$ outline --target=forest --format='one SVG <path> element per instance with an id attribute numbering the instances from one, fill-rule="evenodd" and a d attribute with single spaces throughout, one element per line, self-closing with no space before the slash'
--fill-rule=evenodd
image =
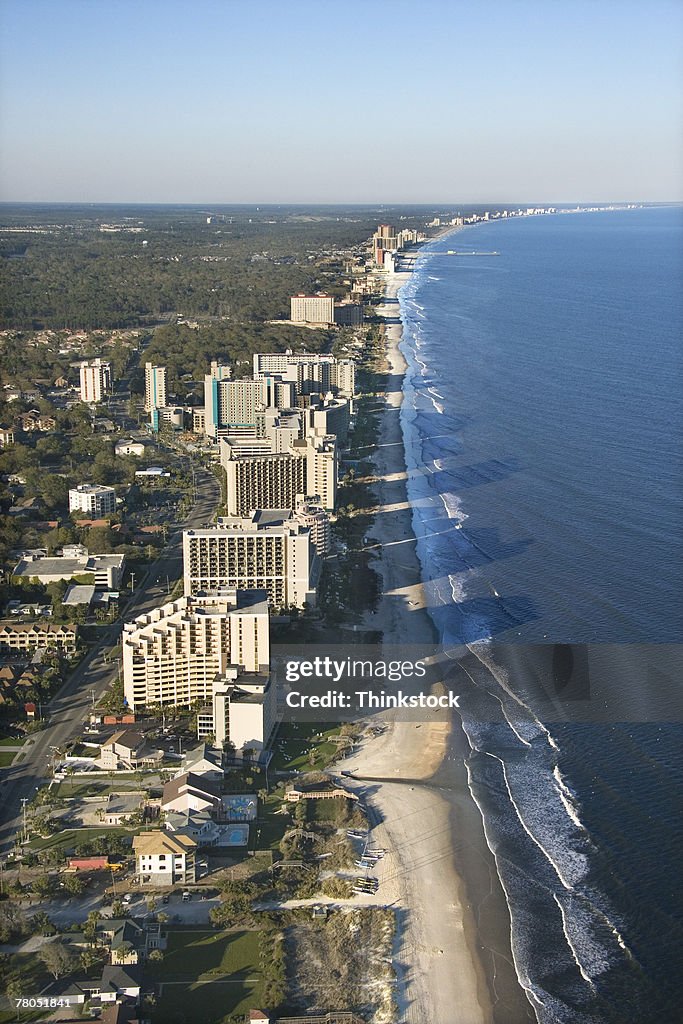
<path id="1" fill-rule="evenodd" d="M 23 330 L 116 328 L 146 326 L 174 316 L 216 318 L 233 323 L 259 322 L 288 316 L 290 295 L 300 291 L 328 289 L 339 295 L 345 293 L 343 254 L 367 240 L 376 226 L 378 213 L 372 210 L 353 217 L 290 210 L 276 217 L 242 208 L 212 216 L 200 209 L 140 207 L 136 208 L 20 207 L 0 206 L 0 316 L 3 327 Z M 405 223 L 422 223 L 421 218 L 406 218 Z"/>

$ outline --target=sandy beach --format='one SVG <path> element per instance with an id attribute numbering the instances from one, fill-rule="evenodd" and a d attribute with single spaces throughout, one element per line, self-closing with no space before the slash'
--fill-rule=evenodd
<path id="1" fill-rule="evenodd" d="M 396 720 L 389 711 L 384 718 L 387 727 L 382 735 L 367 740 L 344 766 L 355 771 L 365 798 L 379 822 L 373 829 L 373 840 L 389 851 L 377 870 L 382 893 L 397 912 L 398 928 L 394 963 L 397 973 L 398 1024 L 514 1024 L 535 1019 L 516 979 L 509 946 L 509 918 L 491 854 L 486 845 L 480 814 L 468 790 L 464 760 L 468 751 L 463 732 L 446 711 L 424 722 Z M 370 534 L 381 546 L 381 558 L 373 565 L 382 578 L 382 598 L 376 613 L 366 615 L 366 627 L 383 631 L 384 643 L 437 643 L 422 583 L 406 489 L 406 470 L 399 416 L 406 365 L 399 348 L 401 332 L 397 294 L 409 275 L 398 274 L 385 278 L 385 303 L 378 312 L 386 321 L 387 389 L 378 445 L 373 460 L 377 477 L 378 508 Z"/>

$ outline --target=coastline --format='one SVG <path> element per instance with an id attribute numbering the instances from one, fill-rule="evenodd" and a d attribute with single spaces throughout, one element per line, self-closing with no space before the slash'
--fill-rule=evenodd
<path id="1" fill-rule="evenodd" d="M 510 920 L 507 904 L 484 833 L 482 818 L 469 790 L 465 761 L 470 749 L 459 722 L 442 712 L 420 725 L 387 715 L 385 733 L 367 741 L 346 764 L 366 783 L 366 795 L 380 822 L 372 836 L 390 851 L 381 868 L 382 889 L 392 891 L 398 924 L 394 965 L 397 972 L 398 1020 L 406 1024 L 515 1024 L 536 1020 L 517 978 L 510 948 Z M 365 615 L 366 628 L 382 631 L 385 643 L 438 644 L 437 632 L 429 614 L 413 530 L 400 413 L 407 364 L 399 348 L 402 336 L 397 293 L 410 277 L 410 272 L 394 274 L 383 281 L 384 300 L 379 313 L 385 317 L 387 384 L 377 449 L 373 456 L 379 496 L 371 535 L 381 546 L 381 557 L 374 567 L 382 578 L 382 596 L 377 612 Z"/>

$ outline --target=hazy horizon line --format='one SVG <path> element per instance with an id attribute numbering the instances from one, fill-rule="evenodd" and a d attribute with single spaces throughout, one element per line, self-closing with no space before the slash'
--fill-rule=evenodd
<path id="1" fill-rule="evenodd" d="M 519 199 L 497 200 L 460 200 L 393 201 L 311 200 L 305 201 L 269 200 L 231 201 L 221 200 L 132 200 L 120 199 L 98 200 L 56 199 L 0 199 L 0 206 L 42 205 L 47 206 L 136 206 L 249 207 L 337 207 L 346 206 L 375 208 L 390 207 L 477 206 L 533 206 L 542 207 L 553 206 L 616 205 L 639 205 L 678 206 L 683 205 L 683 199 L 654 199 L 640 198 L 618 199 L 592 199 L 551 200 Z"/>

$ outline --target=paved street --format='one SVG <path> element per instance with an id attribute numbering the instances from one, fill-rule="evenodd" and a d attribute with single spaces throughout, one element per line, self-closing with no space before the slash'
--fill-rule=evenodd
<path id="1" fill-rule="evenodd" d="M 96 701 L 116 677 L 118 666 L 103 657 L 109 648 L 117 644 L 122 626 L 122 620 L 103 630 L 98 646 L 91 650 L 48 706 L 49 725 L 29 739 L 13 766 L 0 772 L 0 857 L 11 851 L 16 833 L 21 823 L 21 798 L 31 799 L 36 791 L 50 777 L 51 747 L 62 748 L 68 741 L 79 735 L 94 696 Z M 198 466 L 195 471 L 195 502 L 186 520 L 169 535 L 168 544 L 157 560 L 151 564 L 143 578 L 135 581 L 135 593 L 124 613 L 125 621 L 151 609 L 166 600 L 168 590 L 167 579 L 172 583 L 182 575 L 182 530 L 206 525 L 211 522 L 219 501 L 219 487 L 214 475 Z"/>

